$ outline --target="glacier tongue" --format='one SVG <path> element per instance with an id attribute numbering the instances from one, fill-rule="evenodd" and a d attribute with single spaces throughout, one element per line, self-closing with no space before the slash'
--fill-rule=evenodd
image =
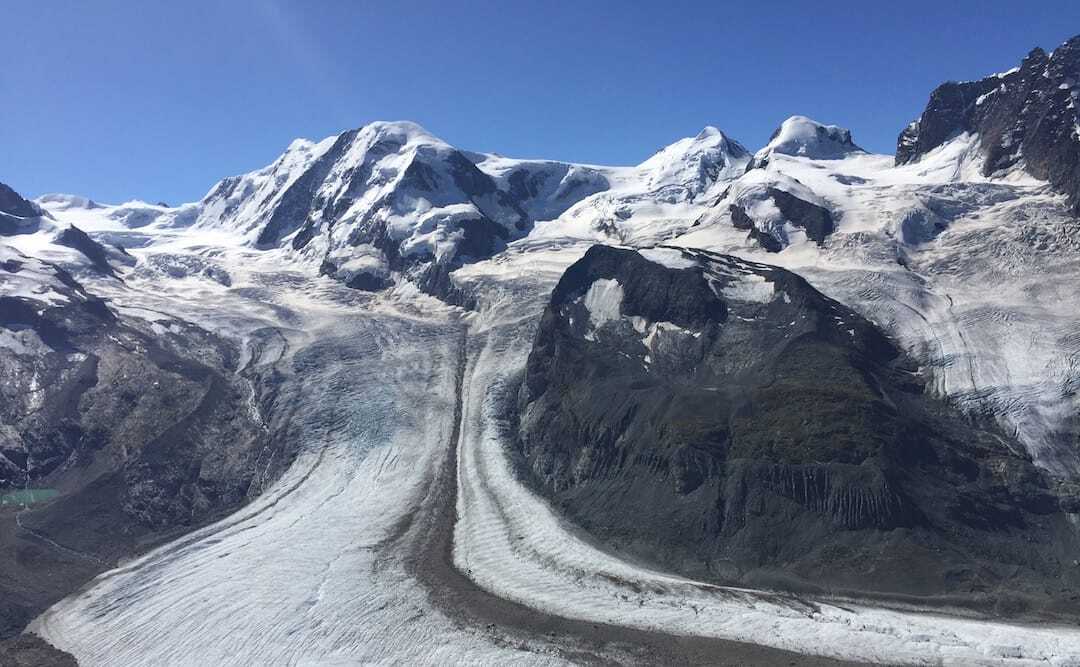
<path id="1" fill-rule="evenodd" d="M 325 664 L 449 664 L 453 663 L 566 664 L 556 655 L 498 645 L 478 630 L 466 629 L 431 605 L 428 592 L 406 570 L 411 517 L 428 492 L 432 476 L 445 457 L 452 429 L 462 326 L 452 311 L 422 297 L 399 311 L 392 303 L 357 312 L 344 286 L 327 292 L 310 286 L 276 292 L 274 299 L 291 314 L 284 330 L 294 345 L 279 364 L 286 377 L 280 398 L 298 415 L 290 435 L 305 442 L 305 451 L 284 476 L 238 513 L 108 572 L 37 619 L 31 629 L 88 665 Z M 238 331 L 265 323 L 243 298 L 218 302 L 241 315 L 230 325 Z M 290 334 L 301 321 L 306 334 Z"/>

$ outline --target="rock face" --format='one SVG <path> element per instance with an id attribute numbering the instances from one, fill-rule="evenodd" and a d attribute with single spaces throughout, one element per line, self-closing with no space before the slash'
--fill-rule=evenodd
<path id="1" fill-rule="evenodd" d="M 42 215 L 41 210 L 34 204 L 24 198 L 6 184 L 0 183 L 0 212 L 19 217 L 33 217 Z"/>
<path id="2" fill-rule="evenodd" d="M 7 667 L 77 667 L 77 661 L 70 655 L 56 649 L 40 638 L 34 635 L 21 635 L 8 640 L 0 641 L 0 665 Z"/>
<path id="3" fill-rule="evenodd" d="M 265 472 L 255 462 L 276 446 L 253 409 L 253 388 L 237 373 L 238 351 L 224 340 L 181 319 L 152 324 L 118 315 L 64 270 L 0 246 L 0 514 L 7 516 L 0 531 L 0 639 L 19 632 L 32 617 L 97 573 L 164 540 L 216 518 L 236 507 L 260 487 L 256 474 L 271 477 L 291 460 L 288 451 L 278 451 L 275 464 Z"/>
<path id="4" fill-rule="evenodd" d="M 518 456 L 525 475 L 573 520 L 610 546 L 676 571 L 721 582 L 905 596 L 948 596 L 985 605 L 992 600 L 1004 611 L 1068 609 L 1080 591 L 1080 572 L 1068 555 L 1080 546 L 1063 509 L 1076 511 L 1077 491 L 1049 483 L 1009 437 L 990 425 L 977 424 L 925 393 L 920 371 L 877 327 L 785 270 L 700 251 L 659 248 L 640 252 L 596 245 L 563 275 L 543 316 L 520 391 Z"/>
<path id="5" fill-rule="evenodd" d="M 1074 212 L 1080 214 L 1080 66 L 1080 35 L 1069 40 L 1049 54 L 1036 47 L 1014 70 L 975 81 L 945 83 L 934 90 L 923 114 L 899 135 L 895 159 L 898 165 L 914 162 L 961 133 L 977 134 L 982 154 L 981 171 L 986 177 L 1018 166 L 1034 177 L 1047 181 L 1058 191 L 1068 196 Z"/>
<path id="6" fill-rule="evenodd" d="M 41 209 L 35 204 L 25 199 L 15 191 L 4 183 L 0 183 L 0 236 L 8 236 L 36 231 L 38 219 L 44 215 Z"/>

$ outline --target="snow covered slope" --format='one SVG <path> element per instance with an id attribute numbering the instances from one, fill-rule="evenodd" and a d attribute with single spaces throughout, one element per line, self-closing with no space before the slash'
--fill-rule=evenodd
<path id="1" fill-rule="evenodd" d="M 960 134 L 907 165 L 859 150 L 848 131 L 797 116 L 784 121 L 756 157 L 713 127 L 674 143 L 636 167 L 602 167 L 459 152 L 412 123 L 377 123 L 317 143 L 298 141 L 268 168 L 222 181 L 200 202 L 170 209 L 136 202 L 113 207 L 54 195 L 37 202 L 60 222 L 74 222 L 100 239 L 129 247 L 178 234 L 193 234 L 211 244 L 241 244 L 260 252 L 273 264 L 327 274 L 351 286 L 377 290 L 405 279 L 456 303 L 475 303 L 479 295 L 460 296 L 454 272 L 511 244 L 522 248 L 585 241 L 646 246 L 667 242 L 694 245 L 778 264 L 804 274 L 822 291 L 857 309 L 892 332 L 936 374 L 935 389 L 977 411 L 988 410 L 1016 433 L 1041 462 L 1062 471 L 1080 471 L 1075 438 L 1080 429 L 1072 387 L 1078 380 L 1071 310 L 1078 297 L 1072 280 L 1045 281 L 1045 276 L 1075 273 L 1075 221 L 1066 202 L 1050 185 L 1020 171 L 988 176 L 975 167 L 982 152 L 977 134 Z"/>

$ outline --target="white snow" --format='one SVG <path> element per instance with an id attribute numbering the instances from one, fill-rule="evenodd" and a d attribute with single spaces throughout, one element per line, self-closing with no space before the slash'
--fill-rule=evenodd
<path id="1" fill-rule="evenodd" d="M 608 321 L 619 319 L 621 314 L 621 307 L 624 294 L 622 286 L 617 280 L 609 279 L 598 279 L 592 283 L 583 298 L 583 304 L 588 311 L 591 330 L 595 331 Z"/>
<path id="2" fill-rule="evenodd" d="M 72 301 L 72 296 L 79 296 L 61 281 L 56 267 L 33 257 L 25 255 L 9 245 L 0 242 L 0 263 L 9 263 L 18 267 L 16 271 L 0 270 L 0 296 L 31 299 L 53 306 L 65 305 Z"/>
<path id="3" fill-rule="evenodd" d="M 682 251 L 673 248 L 656 247 L 652 248 L 642 248 L 637 252 L 650 261 L 672 269 L 682 269 L 695 267 L 699 265 L 697 261 L 684 255 Z"/>
<path id="4" fill-rule="evenodd" d="M 775 132 L 768 144 L 755 155 L 755 160 L 765 158 L 775 153 L 806 157 L 821 160 L 831 160 L 844 158 L 854 153 L 864 153 L 852 142 L 850 130 L 834 125 L 825 125 L 804 116 L 792 116 L 785 120 Z"/>
<path id="5" fill-rule="evenodd" d="M 728 281 L 720 287 L 718 295 L 726 299 L 745 302 L 766 303 L 771 302 L 775 295 L 775 289 L 773 283 L 766 280 L 764 276 L 753 274 L 746 274 Z M 710 286 L 716 291 L 717 281 L 710 281 Z"/>
<path id="6" fill-rule="evenodd" d="M 697 193 L 717 180 L 728 180 L 738 175 L 744 169 L 749 156 L 745 148 L 727 137 L 715 127 L 707 126 L 695 137 L 681 139 L 659 151 L 637 167 L 637 178 L 644 181 L 647 188 L 653 191 L 672 185 L 684 186 Z"/>

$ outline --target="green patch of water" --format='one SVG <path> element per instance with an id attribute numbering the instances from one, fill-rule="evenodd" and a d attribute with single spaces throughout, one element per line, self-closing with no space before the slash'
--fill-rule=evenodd
<path id="1" fill-rule="evenodd" d="M 60 493 L 54 489 L 23 489 L 0 494 L 0 507 L 29 505 L 46 501 L 56 497 Z"/>

